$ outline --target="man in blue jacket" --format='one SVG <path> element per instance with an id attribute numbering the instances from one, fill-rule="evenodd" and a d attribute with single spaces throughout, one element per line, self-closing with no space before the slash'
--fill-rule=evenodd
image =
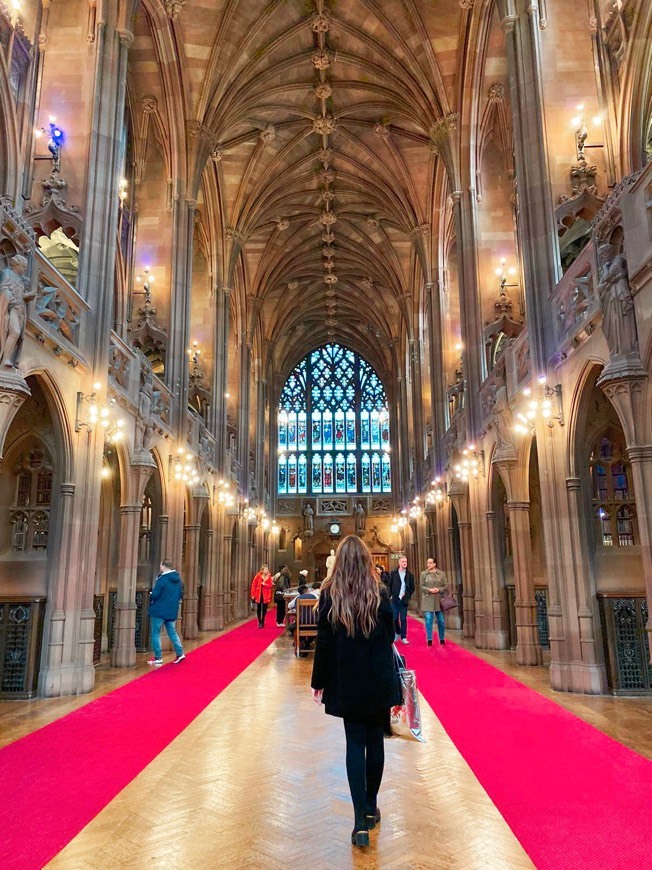
<path id="1" fill-rule="evenodd" d="M 176 657 L 173 663 L 178 664 L 186 658 L 175 626 L 175 622 L 178 616 L 179 606 L 183 596 L 183 588 L 179 573 L 173 569 L 171 561 L 166 559 L 161 562 L 159 575 L 151 592 L 149 610 L 153 658 L 148 661 L 148 665 L 159 666 L 163 664 L 160 634 L 163 624 L 176 652 Z"/>

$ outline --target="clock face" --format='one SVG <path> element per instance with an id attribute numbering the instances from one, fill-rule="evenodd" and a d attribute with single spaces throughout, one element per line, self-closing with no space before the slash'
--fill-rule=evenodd
<path id="1" fill-rule="evenodd" d="M 340 524 L 335 522 L 330 525 L 330 534 L 333 535 L 339 535 L 340 533 Z"/>

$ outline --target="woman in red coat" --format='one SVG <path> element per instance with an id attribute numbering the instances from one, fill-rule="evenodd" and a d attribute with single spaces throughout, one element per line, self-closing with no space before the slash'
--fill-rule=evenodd
<path id="1" fill-rule="evenodd" d="M 257 603 L 257 610 L 259 629 L 263 629 L 268 606 L 272 598 L 273 580 L 267 565 L 262 565 L 260 570 L 254 577 L 252 581 L 250 594 L 252 602 Z"/>

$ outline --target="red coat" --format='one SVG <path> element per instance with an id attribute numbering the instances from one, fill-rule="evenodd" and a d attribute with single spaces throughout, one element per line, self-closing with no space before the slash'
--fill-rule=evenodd
<path id="1" fill-rule="evenodd" d="M 254 577 L 252 581 L 251 588 L 250 597 L 257 602 L 260 602 L 261 588 L 262 586 L 263 603 L 270 604 L 272 597 L 272 591 L 274 583 L 272 575 L 270 573 L 264 580 L 262 575 L 259 571 Z"/>

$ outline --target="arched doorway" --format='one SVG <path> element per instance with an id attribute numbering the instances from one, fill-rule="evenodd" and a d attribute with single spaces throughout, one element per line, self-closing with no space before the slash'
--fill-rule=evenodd
<path id="1" fill-rule="evenodd" d="M 31 394 L 19 408 L 8 429 L 3 449 L 3 460 L 0 472 L 0 600 L 0 649 L 4 651 L 0 663 L 0 698 L 25 698 L 36 694 L 40 669 L 48 636 L 46 613 L 54 567 L 61 545 L 62 507 L 58 496 L 67 468 L 62 427 L 51 411 L 50 402 L 39 377 L 31 376 L 26 379 Z"/>

